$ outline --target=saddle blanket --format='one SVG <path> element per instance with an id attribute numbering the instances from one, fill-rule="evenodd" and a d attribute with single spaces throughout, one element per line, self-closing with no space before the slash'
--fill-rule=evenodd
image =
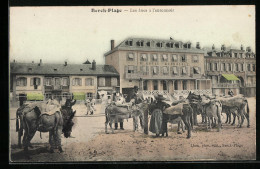
<path id="1" fill-rule="evenodd" d="M 177 105 L 166 108 L 163 113 L 173 115 L 180 115 L 178 114 L 182 115 L 184 113 L 182 112 L 184 103 L 180 103 L 178 104 Z"/>
<path id="2" fill-rule="evenodd" d="M 55 113 L 56 111 L 60 111 L 61 107 L 60 105 L 47 104 L 44 102 L 34 102 L 36 103 L 31 103 L 24 106 L 26 107 L 22 110 L 25 112 L 29 112 L 31 111 L 36 107 L 38 107 L 41 113 L 42 114 L 46 114 L 51 115 Z"/>

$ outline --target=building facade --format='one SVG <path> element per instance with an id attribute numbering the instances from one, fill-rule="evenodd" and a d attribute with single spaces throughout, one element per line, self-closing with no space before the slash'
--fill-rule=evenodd
<path id="1" fill-rule="evenodd" d="M 211 50 L 208 50 L 205 59 L 205 72 L 208 78 L 212 79 L 212 85 L 213 93 L 224 95 L 226 95 L 230 88 L 235 94 L 243 94 L 246 96 L 255 96 L 256 90 L 256 55 L 252 52 L 250 47 L 247 47 L 245 51 L 242 45 L 240 49 L 226 48 L 225 45 L 222 45 L 220 50 L 215 49 L 214 44 Z M 233 76 L 233 78 L 229 77 Z"/>
<path id="2" fill-rule="evenodd" d="M 125 93 L 137 85 L 141 91 L 145 93 L 156 93 L 173 94 L 171 93 L 180 94 L 188 94 L 189 91 L 196 91 L 209 94 L 211 93 L 211 80 L 205 78 L 204 65 L 204 51 L 200 49 L 199 43 L 197 43 L 196 48 L 192 47 L 190 42 L 185 43 L 171 39 L 170 40 L 160 39 L 130 38 L 128 38 L 121 42 L 118 46 L 114 47 L 114 40 L 111 40 L 111 50 L 105 53 L 105 62 L 107 65 L 111 65 L 120 73 L 120 92 Z"/>
<path id="3" fill-rule="evenodd" d="M 95 61 L 92 62 L 92 64 L 67 64 L 67 61 L 63 64 L 44 64 L 40 61 L 38 64 L 34 63 L 20 63 L 14 62 L 10 63 L 10 90 L 12 93 L 14 101 L 15 100 L 22 96 L 25 96 L 29 94 L 42 94 L 44 97 L 44 99 L 53 98 L 65 99 L 74 95 L 79 94 L 83 94 L 85 98 L 96 98 L 98 91 L 103 90 L 112 92 L 118 90 L 119 86 L 119 75 L 117 71 L 111 66 L 107 65 L 96 65 Z M 105 83 L 100 83 L 103 81 L 99 79 L 105 79 Z"/>

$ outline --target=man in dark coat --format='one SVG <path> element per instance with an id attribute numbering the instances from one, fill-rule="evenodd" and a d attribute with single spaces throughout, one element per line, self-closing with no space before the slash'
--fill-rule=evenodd
<path id="1" fill-rule="evenodd" d="M 150 111 L 148 112 L 151 112 L 151 117 L 149 131 L 156 134 L 157 138 L 159 135 L 160 134 L 162 134 L 162 130 L 164 126 L 162 126 L 163 118 L 163 113 L 164 109 L 171 106 L 164 102 L 161 102 L 167 98 L 162 97 L 164 96 L 162 95 L 157 95 L 159 96 L 155 96 L 156 102 L 155 104 L 155 102 L 150 105 Z M 166 124 L 167 126 L 167 123 Z"/>
<path id="2" fill-rule="evenodd" d="M 232 90 L 230 89 L 229 88 L 228 95 L 230 95 L 232 98 L 234 95 L 234 94 Z"/>

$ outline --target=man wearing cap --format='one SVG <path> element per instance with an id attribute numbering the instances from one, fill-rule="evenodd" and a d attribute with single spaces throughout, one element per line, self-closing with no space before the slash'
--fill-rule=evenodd
<path id="1" fill-rule="evenodd" d="M 163 116 L 163 112 L 165 108 L 169 107 L 170 106 L 166 103 L 162 101 L 166 99 L 166 98 L 163 97 L 163 95 L 155 95 L 156 103 L 152 103 L 150 107 L 150 112 L 152 112 L 151 117 L 149 129 L 151 132 L 156 134 L 156 138 L 157 136 L 158 138 L 159 134 L 162 134 L 162 130 L 164 126 L 162 126 Z M 167 126 L 167 123 L 166 124 Z"/>

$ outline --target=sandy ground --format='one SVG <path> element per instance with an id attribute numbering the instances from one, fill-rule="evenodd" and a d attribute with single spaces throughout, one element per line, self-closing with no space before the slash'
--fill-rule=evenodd
<path id="1" fill-rule="evenodd" d="M 245 122 L 242 128 L 238 128 L 229 124 L 223 124 L 223 128 L 219 133 L 215 128 L 210 131 L 206 131 L 205 125 L 201 124 L 195 128 L 190 139 L 186 139 L 186 132 L 182 134 L 177 134 L 176 131 L 177 126 L 169 124 L 169 137 L 162 137 L 156 138 L 151 132 L 147 136 L 140 130 L 137 132 L 133 132 L 132 120 L 125 121 L 124 126 L 125 130 L 116 130 L 114 134 L 104 134 L 104 105 L 101 104 L 96 106 L 97 110 L 93 116 L 85 116 L 85 107 L 81 104 L 73 106 L 73 109 L 77 110 L 77 117 L 75 117 L 75 125 L 72 132 L 73 138 L 62 138 L 62 143 L 64 151 L 63 153 L 56 152 L 52 154 L 49 153 L 48 137 L 47 133 L 42 134 L 43 139 L 40 139 L 38 132 L 32 140 L 33 148 L 29 150 L 31 159 L 25 159 L 22 149 L 17 148 L 17 134 L 15 131 L 15 120 L 11 120 L 10 124 L 11 156 L 12 161 L 17 162 L 59 162 L 68 161 L 72 162 L 81 161 L 176 161 L 221 160 L 254 160 L 256 157 L 256 123 L 255 98 L 248 98 L 250 109 L 250 128 L 247 128 Z M 10 110 L 10 117 L 15 118 L 15 107 Z M 222 117 L 222 122 L 226 122 L 224 113 Z M 198 116 L 199 123 L 201 121 L 200 116 Z"/>

